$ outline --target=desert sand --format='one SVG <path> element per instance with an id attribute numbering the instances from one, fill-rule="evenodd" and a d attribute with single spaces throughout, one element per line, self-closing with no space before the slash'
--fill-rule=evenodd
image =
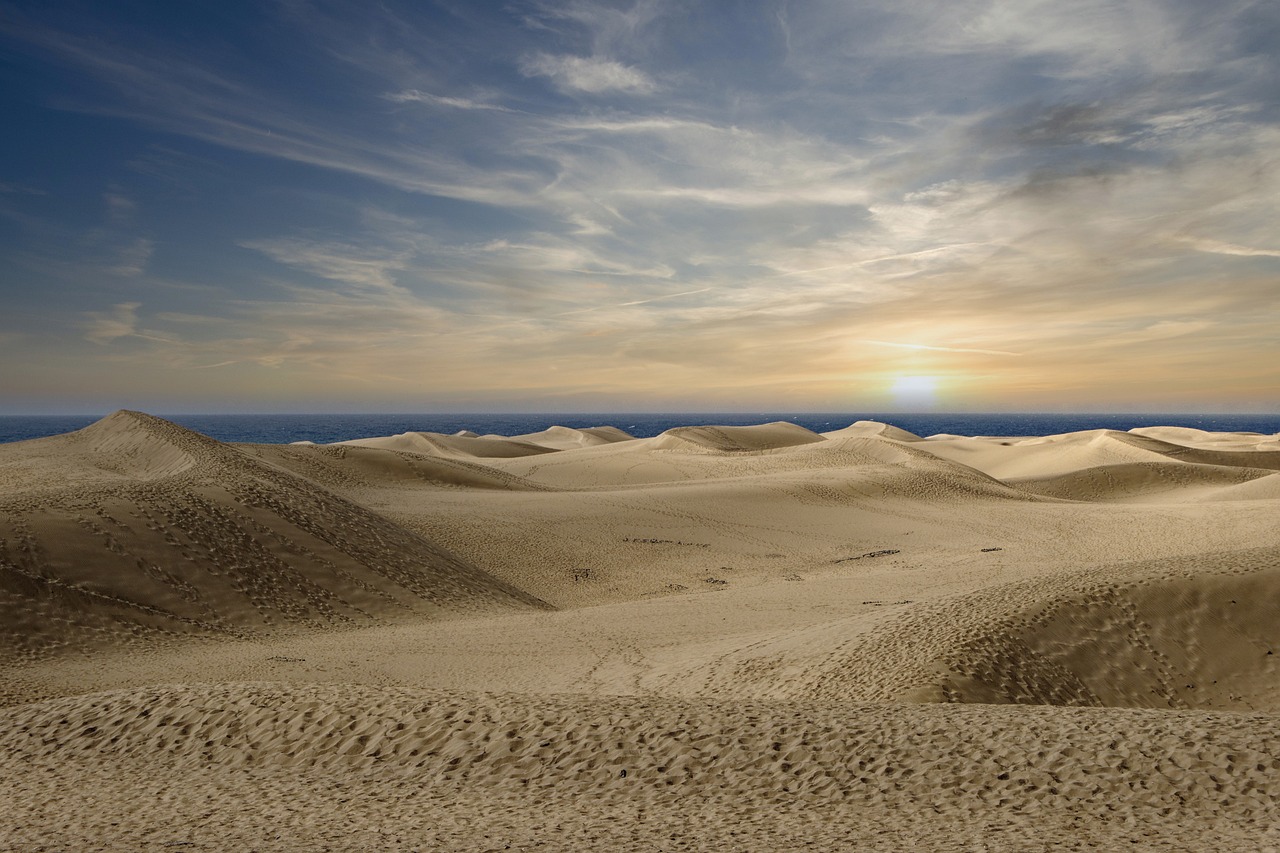
<path id="1" fill-rule="evenodd" d="M 1280 437 L 1168 427 L 1014 438 L 913 435 L 886 423 L 862 422 L 822 435 L 785 422 L 748 427 L 692 425 L 640 440 L 610 426 L 508 437 L 411 433 L 324 445 L 226 445 L 142 413 L 120 411 L 77 433 L 0 446 L 0 849 L 7 850 L 1280 850 Z"/>

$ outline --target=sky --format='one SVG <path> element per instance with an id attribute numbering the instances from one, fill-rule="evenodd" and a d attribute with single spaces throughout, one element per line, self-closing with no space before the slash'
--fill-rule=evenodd
<path id="1" fill-rule="evenodd" d="M 1074 0 L 741 0 L 334 2 L 304 0 L 0 3 L 0 413 L 215 412 L 985 411 L 1280 412 L 1280 5 L 1271 0 Z"/>

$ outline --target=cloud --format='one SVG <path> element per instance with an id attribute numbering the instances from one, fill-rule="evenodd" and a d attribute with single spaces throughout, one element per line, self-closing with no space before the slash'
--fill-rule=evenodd
<path id="1" fill-rule="evenodd" d="M 151 258 L 154 253 L 154 242 L 147 238 L 137 238 L 117 250 L 115 261 L 109 268 L 110 272 L 116 275 L 127 277 L 135 277 L 143 275 L 146 271 Z"/>
<path id="2" fill-rule="evenodd" d="M 597 94 L 609 92 L 619 92 L 642 95 L 650 94 L 657 90 L 657 84 L 642 71 L 611 60 L 589 57 L 540 53 L 526 58 L 521 62 L 521 70 L 527 76 L 542 76 L 550 78 L 557 87 L 563 90 Z"/>
<path id="3" fill-rule="evenodd" d="M 1219 241 L 1197 238 L 1186 237 L 1181 239 L 1197 251 L 1214 254 L 1247 257 L 1280 257 L 1280 249 L 1267 249 L 1257 248 Z"/>
<path id="4" fill-rule="evenodd" d="M 60 106 L 88 113 L 123 118 L 221 146 L 358 175 L 406 190 L 505 206 L 529 204 L 529 192 L 545 183 L 544 177 L 520 168 L 478 168 L 429 146 L 389 144 L 363 126 L 332 122 L 305 103 L 285 98 L 253 82 L 240 80 L 223 68 L 202 65 L 198 58 L 159 46 L 140 48 L 99 36 L 90 37 L 31 23 L 19 32 L 26 41 L 66 63 L 86 71 L 96 83 L 114 91 L 90 97 L 64 96 Z"/>
<path id="5" fill-rule="evenodd" d="M 407 89 L 402 91 L 383 94 L 384 99 L 397 103 L 419 103 L 436 106 L 448 107 L 465 110 L 493 111 L 502 112 L 514 112 L 510 108 L 497 104 L 467 98 L 435 95 L 415 89 Z"/>
<path id="6" fill-rule="evenodd" d="M 152 330 L 139 328 L 138 310 L 142 304 L 137 302 L 116 303 L 111 311 L 103 312 L 84 312 L 82 326 L 85 330 L 84 338 L 96 344 L 105 345 L 124 338 L 135 338 L 154 343 L 170 345 L 180 345 L 180 341 Z"/>
<path id="7" fill-rule="evenodd" d="M 104 195 L 104 201 L 107 211 L 107 221 L 114 225 L 128 225 L 133 221 L 137 208 L 137 202 L 120 192 L 109 192 Z"/>
<path id="8" fill-rule="evenodd" d="M 1215 325 L 1213 321 L 1203 320 L 1162 320 L 1143 328 L 1116 336 L 1110 343 L 1128 345 L 1160 340 L 1193 334 L 1209 328 Z"/>
<path id="9" fill-rule="evenodd" d="M 298 268 L 325 279 L 380 290 L 391 290 L 397 287 L 396 274 L 405 268 L 407 255 L 403 250 L 353 246 L 349 244 L 298 239 L 278 238 L 243 241 L 239 245 L 262 253 L 279 263 Z"/>
<path id="10" fill-rule="evenodd" d="M 120 338 L 137 334 L 138 317 L 137 311 L 141 304 L 136 302 L 116 304 L 111 312 L 89 312 L 85 313 L 87 329 L 85 333 L 86 339 L 98 344 L 108 344 Z"/>
<path id="11" fill-rule="evenodd" d="M 1057 76 L 1067 79 L 1091 79 L 1120 72 L 1151 74 L 1185 74 L 1212 68 L 1224 55 L 1238 50 L 1238 37 L 1234 30 L 1239 14 L 1248 7 L 1247 1 L 1229 0 L 1214 12 L 1192 3 L 1165 3 L 1147 2 L 1115 3 L 1108 0 L 1090 0 L 1067 7 L 1048 0 L 1025 0 L 1021 2 L 991 4 L 968 25 L 954 30 L 948 43 L 978 51 L 1002 46 L 1019 54 L 1046 57 Z"/>
<path id="12" fill-rule="evenodd" d="M 635 116 L 629 115 L 616 117 L 584 116 L 573 116 L 558 121 L 555 126 L 566 131 L 580 131 L 616 134 L 670 134 L 674 132 L 686 132 L 704 134 L 737 133 L 737 129 L 720 127 L 708 122 L 691 120 L 659 115 L 647 115 Z"/>
<path id="13" fill-rule="evenodd" d="M 959 347 L 934 346 L 910 343 L 904 343 L 864 339 L 862 343 L 888 347 L 920 351 L 956 353 L 969 353 L 1004 356 L 1021 356 L 1021 353 L 999 350 Z"/>
<path id="14" fill-rule="evenodd" d="M 35 196 L 43 196 L 48 195 L 47 191 L 27 186 L 5 182 L 0 182 L 0 194 L 13 194 Z"/>
<path id="15" fill-rule="evenodd" d="M 144 151 L 163 130 L 166 146 L 116 184 L 104 179 L 84 191 L 93 218 L 106 191 L 109 217 L 96 242 L 69 228 L 44 240 L 44 264 L 28 238 L 25 265 L 76 293 L 107 272 L 123 298 L 144 298 L 157 333 L 139 330 L 136 301 L 88 317 L 88 339 L 96 344 L 150 336 L 149 346 L 114 346 L 111 358 L 200 368 L 243 380 L 248 370 L 271 370 L 317 387 L 341 374 L 345 389 L 385 384 L 425 399 L 438 381 L 474 399 L 522 393 L 634 395 L 634 389 L 689 388 L 691 405 L 803 392 L 853 406 L 869 375 L 908 361 L 925 375 L 965 368 L 985 372 L 1006 389 L 1064 382 L 1121 382 L 1098 364 L 1134 343 L 1133 377 L 1171 371 L 1153 352 L 1222 365 L 1226 346 L 1266 348 L 1255 321 L 1275 292 L 1262 259 L 1280 256 L 1268 227 L 1280 214 L 1279 126 L 1265 85 L 1275 64 L 1244 39 L 1247 7 L 1229 0 L 1217 16 L 1186 2 L 1092 3 L 1080 12 L 1045 3 L 822 1 L 759 10 L 736 4 L 627 3 L 451 4 L 428 15 L 393 0 L 365 11 L 338 4 L 262 6 L 304 49 L 224 55 L 162 32 L 143 37 L 95 18 L 70 31 L 20 22 L 17 38 L 74 82 L 55 94 L 57 108 L 114 116 Z M 185 280 L 162 283 L 146 272 L 159 245 L 166 273 L 226 251 L 227 267 L 185 268 Z M 60 200 L 0 196 L 0 216 L 35 215 Z M 222 229 L 187 228 L 204 202 L 232 212 Z M 261 168 L 239 151 L 313 168 Z M 74 242 L 82 256 L 61 260 L 58 249 Z M 144 239 L 132 225 L 164 222 Z"/>
<path id="16" fill-rule="evenodd" d="M 536 238 L 541 237 L 541 242 L 514 243 L 506 240 L 496 240 L 474 248 L 485 255 L 505 258 L 512 269 L 538 270 L 595 275 L 670 279 L 674 274 L 674 269 L 664 264 L 637 265 L 619 258 L 610 258 L 593 252 L 585 246 L 578 245 L 546 235 L 530 235 Z"/>
<path id="17" fill-rule="evenodd" d="M 684 10 L 663 0 L 637 0 L 626 6 L 599 3 L 588 0 L 569 0 L 565 2 L 550 2 L 535 0 L 531 14 L 523 18 L 524 23 L 535 30 L 546 29 L 568 36 L 584 35 L 593 53 L 615 55 L 619 52 L 642 50 L 652 45 L 658 37 L 655 26 L 670 11 L 669 19 L 682 22 Z"/>
<path id="18" fill-rule="evenodd" d="M 709 292 L 713 288 L 708 287 L 652 297 L 647 299 L 636 300 L 620 303 L 613 305 L 589 307 L 561 313 L 556 316 L 567 316 L 605 310 L 609 308 L 617 308 L 632 307 Z"/>

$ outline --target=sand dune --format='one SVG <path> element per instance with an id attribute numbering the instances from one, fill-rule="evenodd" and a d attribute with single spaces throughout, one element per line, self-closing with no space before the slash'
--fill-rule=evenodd
<path id="1" fill-rule="evenodd" d="M 1137 564 L 1069 579 L 1047 597 L 1041 589 L 1033 607 L 1005 614 L 983 629 L 979 637 L 951 648 L 946 655 L 947 673 L 937 688 L 944 701 L 1127 707 L 1280 712 L 1280 634 L 1280 605 L 1274 594 L 1280 582 L 1280 554 L 1270 550 L 1202 556 L 1196 560 Z"/>
<path id="2" fill-rule="evenodd" d="M 609 428 L 561 429 L 514 437 L 414 433 L 328 445 L 225 445 L 143 414 L 120 412 L 76 434 L 0 447 L 0 800 L 9 818 L 0 849 L 612 849 L 1259 849 L 1280 845 L 1280 604 L 1280 458 L 1273 437 L 1164 428 L 1007 439 L 916 435 L 871 421 L 819 435 L 792 424 L 682 427 L 646 440 Z"/>
<path id="3" fill-rule="evenodd" d="M 822 441 L 822 437 L 801 426 L 785 422 L 776 422 L 757 426 L 716 426 L 680 427 L 667 430 L 653 441 L 654 448 L 689 451 L 698 450 L 720 453 L 736 453 L 769 451 Z"/>
<path id="4" fill-rule="evenodd" d="M 1181 427 L 1147 427 L 1130 429 L 1131 434 L 1151 437 L 1170 443 L 1184 446 L 1226 450 L 1249 450 L 1277 449 L 1277 436 L 1248 432 L 1217 433 L 1193 428 Z"/>
<path id="5" fill-rule="evenodd" d="M 1096 430 L 1064 435 L 1025 439 L 999 440 L 973 439 L 945 440 L 930 440 L 919 445 L 936 455 L 968 465 L 1002 480 L 1047 477 L 1110 465 L 1167 461 L 1163 448 L 1175 449 L 1176 446 L 1111 430 Z"/>
<path id="6" fill-rule="evenodd" d="M 1222 488 L 1211 494 L 1204 497 L 1204 501 L 1261 500 L 1273 500 L 1280 499 L 1280 474 L 1269 474 L 1268 476 L 1256 478 L 1240 484 Z"/>
<path id="7" fill-rule="evenodd" d="M 1228 489 L 1271 475 L 1272 471 L 1251 468 L 1169 462 L 1136 462 L 1094 467 L 1046 478 L 1030 478 L 1010 479 L 1010 484 L 1035 494 L 1070 500 L 1093 501 L 1187 501 L 1225 498 L 1232 493 Z"/>
<path id="8" fill-rule="evenodd" d="M 1275 634 L 1280 608 L 1272 593 L 1280 581 L 1280 551 L 1268 548 L 1126 563 L 1015 581 L 917 606 L 862 636 L 858 659 L 896 664 L 868 676 L 862 663 L 837 676 L 846 683 L 875 686 L 872 695 L 918 701 L 1280 712 L 1280 638 Z M 825 681 L 817 690 L 830 691 L 833 686 Z"/>
<path id="9" fill-rule="evenodd" d="M 1277 470 L 1280 466 L 1280 456 L 1273 451 L 1252 449 L 1212 449 L 1175 443 L 1156 436 L 1174 437 L 1177 433 L 1140 434 L 1108 430 L 1093 430 L 1061 435 L 1019 439 L 933 438 L 916 445 L 936 455 L 968 465 L 1003 480 L 1045 478 L 1103 466 L 1157 462 L 1168 462 Z"/>
<path id="10" fill-rule="evenodd" d="M 576 451 L 571 454 L 498 462 L 504 470 L 549 486 L 577 489 L 651 485 L 663 483 L 686 483 L 801 472 L 818 472 L 822 477 L 838 469 L 883 465 L 901 466 L 911 464 L 995 482 L 985 474 L 904 443 L 870 434 L 839 435 L 829 438 L 805 431 L 797 433 L 784 423 L 783 428 L 745 434 L 722 433 L 723 427 L 709 427 L 699 434 L 670 431 L 659 436 Z"/>
<path id="11" fill-rule="evenodd" d="M 464 459 L 425 455 L 412 452 L 336 444 L 301 447 L 294 445 L 241 445 L 240 451 L 254 458 L 288 470 L 326 487 L 340 489 L 367 487 L 385 487 L 389 485 L 459 487 L 480 489 L 539 490 L 544 488 L 512 474 Z"/>
<path id="12" fill-rule="evenodd" d="M 634 437 L 622 430 L 611 426 L 605 426 L 586 428 L 571 428 L 559 426 L 552 426 L 546 430 L 536 433 L 517 436 L 510 439 L 558 450 L 571 449 L 634 440 Z M 502 436 L 491 436 L 502 441 Z"/>
<path id="13" fill-rule="evenodd" d="M 1172 441 L 1173 435 L 1166 431 L 1158 433 L 1162 438 L 1149 434 L 1122 433 L 1117 435 L 1117 440 L 1147 448 L 1179 461 L 1197 464 L 1248 467 L 1275 470 L 1280 470 L 1280 455 L 1273 449 L 1265 449 L 1265 441 L 1238 441 L 1240 434 L 1231 434 L 1222 441 L 1207 440 L 1200 438 L 1194 441 Z"/>
<path id="14" fill-rule="evenodd" d="M 897 427 L 877 421 L 860 420 L 843 429 L 822 433 L 826 438 L 839 438 L 855 436 L 873 436 L 900 441 L 912 442 L 921 441 L 921 437 Z"/>
<path id="15" fill-rule="evenodd" d="M 385 618 L 538 606 L 537 602 L 416 535 L 316 485 L 203 436 L 141 413 L 119 412 L 75 434 L 0 448 L 0 467 L 5 488 L 0 504 L 0 617 L 3 657 L 130 640 L 145 635 L 238 634 L 281 626 L 369 625 Z"/>
<path id="16" fill-rule="evenodd" d="M 338 442 L 335 446 L 351 446 L 432 455 L 485 458 L 504 458 L 543 454 L 553 452 L 553 448 L 514 439 L 493 438 L 459 434 L 448 435 L 426 432 L 408 432 L 392 436 L 360 439 Z"/>

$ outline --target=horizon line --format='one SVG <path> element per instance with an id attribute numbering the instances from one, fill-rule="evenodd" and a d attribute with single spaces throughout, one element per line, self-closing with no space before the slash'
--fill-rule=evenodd
<path id="1" fill-rule="evenodd" d="M 1005 416 L 1028 415 L 1063 416 L 1151 416 L 1156 415 L 1201 416 L 1280 417 L 1280 409 L 1269 411 L 1216 411 L 1140 410 L 1111 411 L 1059 410 L 951 410 L 928 411 L 855 409 L 806 410 L 784 409 L 593 410 L 525 411 L 390 411 L 244 411 L 240 412 L 188 411 L 164 412 L 123 407 L 103 412 L 20 412 L 0 413 L 0 417 L 105 417 L 117 411 L 137 411 L 160 417 L 356 417 L 381 416 L 412 417 L 513 416 L 527 417 L 546 416 L 610 415 L 743 415 L 756 414 L 802 416 L 815 415 L 850 415 L 861 414 L 907 416 Z"/>

